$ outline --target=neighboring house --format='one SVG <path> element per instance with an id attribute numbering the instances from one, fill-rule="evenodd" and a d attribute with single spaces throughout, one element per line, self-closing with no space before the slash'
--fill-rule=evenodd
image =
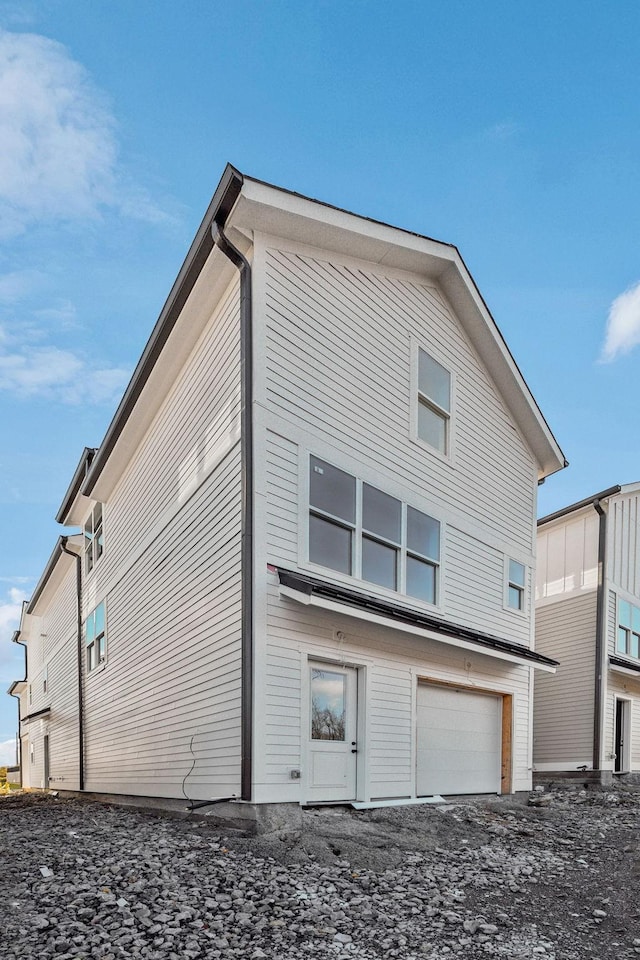
<path id="1" fill-rule="evenodd" d="M 538 561 L 536 607 L 536 650 L 561 661 L 552 683 L 542 677 L 536 679 L 534 705 L 534 769 L 543 773 L 585 770 L 601 771 L 602 776 L 640 770 L 640 483 L 613 487 L 540 519 L 538 526 Z"/>
<path id="2" fill-rule="evenodd" d="M 23 616 L 19 639 L 27 646 L 27 689 L 21 697 L 24 785 L 203 800 L 233 796 L 254 803 L 348 801 L 528 789 L 531 783 L 532 670 L 554 671 L 554 660 L 533 651 L 532 589 L 537 483 L 566 463 L 456 248 L 266 185 L 228 167 L 100 448 L 85 450 L 56 518 L 84 534 L 61 539 Z"/>

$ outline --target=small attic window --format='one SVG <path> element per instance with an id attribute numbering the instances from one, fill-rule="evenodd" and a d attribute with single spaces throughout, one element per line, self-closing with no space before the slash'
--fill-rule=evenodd
<path id="1" fill-rule="evenodd" d="M 91 512 L 84 526 L 85 550 L 85 572 L 90 573 L 104 551 L 103 518 L 102 503 L 97 503 Z"/>
<path id="2" fill-rule="evenodd" d="M 417 408 L 417 436 L 421 441 L 448 457 L 450 450 L 451 388 L 451 373 L 441 364 L 422 348 L 418 348 L 418 385 Z"/>

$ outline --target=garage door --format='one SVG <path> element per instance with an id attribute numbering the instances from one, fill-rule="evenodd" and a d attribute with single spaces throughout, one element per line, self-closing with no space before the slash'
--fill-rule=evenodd
<path id="1" fill-rule="evenodd" d="M 417 700 L 417 792 L 420 796 L 500 792 L 501 754 L 502 698 L 451 687 L 442 687 L 430 684 L 419 684 Z"/>

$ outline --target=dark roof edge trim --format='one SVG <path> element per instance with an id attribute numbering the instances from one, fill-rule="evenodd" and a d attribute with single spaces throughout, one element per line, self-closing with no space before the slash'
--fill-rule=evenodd
<path id="1" fill-rule="evenodd" d="M 213 221 L 223 226 L 236 202 L 243 184 L 243 175 L 228 163 L 219 184 L 143 352 L 125 392 L 95 457 L 82 489 L 84 495 L 90 495 L 116 444 L 125 426 L 199 276 L 214 246 L 211 231 Z"/>
<path id="2" fill-rule="evenodd" d="M 85 447 L 82 454 L 78 465 L 55 518 L 57 523 L 64 524 L 67 518 L 69 512 L 75 500 L 79 493 L 97 450 L 96 448 Z"/>
<path id="3" fill-rule="evenodd" d="M 598 501 L 606 499 L 620 492 L 622 488 L 620 485 L 616 485 L 593 495 L 582 500 L 569 505 L 559 510 L 540 518 L 537 522 L 538 527 L 542 525 L 589 506 Z"/>
<path id="4" fill-rule="evenodd" d="M 68 537 L 60 537 L 57 542 L 51 554 L 43 572 L 26 606 L 25 611 L 27 614 L 31 614 L 33 609 L 43 592 L 58 562 L 65 553 L 63 550 L 63 543 L 67 542 Z"/>
<path id="5" fill-rule="evenodd" d="M 52 712 L 50 706 L 41 709 L 22 718 L 21 717 L 21 722 L 26 722 Z"/>
<path id="6" fill-rule="evenodd" d="M 632 663 L 622 658 L 609 655 L 609 661 L 610 665 L 614 666 L 618 666 L 640 674 L 640 664 Z"/>
<path id="7" fill-rule="evenodd" d="M 346 605 L 368 610 L 391 619 L 472 643 L 478 646 L 518 656 L 524 659 L 550 666 L 557 666 L 559 662 L 515 643 L 461 626 L 440 620 L 427 614 L 362 593 L 279 568 L 278 572 L 280 584 L 310 596 L 314 595 L 340 602 Z"/>

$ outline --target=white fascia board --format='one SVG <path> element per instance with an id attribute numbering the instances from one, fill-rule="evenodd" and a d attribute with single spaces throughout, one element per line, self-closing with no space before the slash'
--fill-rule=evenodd
<path id="1" fill-rule="evenodd" d="M 471 275 L 455 246 L 374 221 L 268 185 L 245 178 L 241 195 L 228 221 L 240 229 L 254 230 L 366 261 L 408 271 L 438 283 L 483 362 L 536 459 L 539 467 L 539 479 L 561 470 L 567 462 L 515 362 Z"/>
<path id="2" fill-rule="evenodd" d="M 302 593 L 292 588 L 280 585 L 279 590 L 280 595 L 306 605 L 317 607 L 362 621 L 373 623 L 387 628 L 404 632 L 416 637 L 420 637 L 463 649 L 476 654 L 555 674 L 556 668 L 550 665 L 538 663 L 508 652 L 482 647 L 465 640 L 413 625 L 362 609 L 358 609 L 331 599 Z"/>
<path id="3" fill-rule="evenodd" d="M 616 664 L 609 663 L 609 668 L 612 672 L 626 676 L 631 678 L 640 683 L 640 672 L 631 668 L 626 668 Z"/>

